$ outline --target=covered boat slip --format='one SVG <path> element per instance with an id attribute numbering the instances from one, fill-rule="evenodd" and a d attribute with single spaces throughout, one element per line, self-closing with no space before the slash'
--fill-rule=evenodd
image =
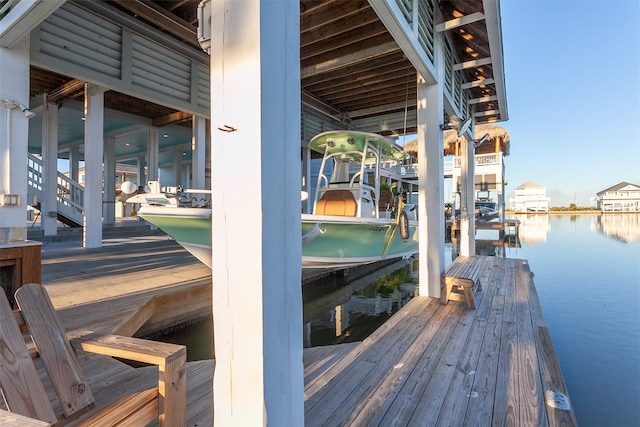
<path id="1" fill-rule="evenodd" d="M 573 409 L 562 409 L 568 402 L 568 395 L 543 315 L 528 264 L 525 260 L 488 257 L 473 257 L 477 262 L 486 263 L 482 273 L 483 290 L 476 295 L 477 310 L 468 309 L 466 302 L 450 302 L 444 305 L 434 298 L 417 296 L 370 336 L 361 343 L 306 349 L 304 354 L 305 376 L 305 426 L 337 425 L 442 425 L 503 425 L 542 426 L 577 425 Z"/>

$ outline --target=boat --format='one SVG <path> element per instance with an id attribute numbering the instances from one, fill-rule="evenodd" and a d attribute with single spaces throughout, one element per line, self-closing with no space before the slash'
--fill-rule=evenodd
<path id="1" fill-rule="evenodd" d="M 330 131 L 318 135 L 310 141 L 309 148 L 323 155 L 315 193 L 313 214 L 302 214 L 302 268 L 307 269 L 333 269 L 364 264 L 388 259 L 407 258 L 418 252 L 418 227 L 413 204 L 404 203 L 402 191 L 392 192 L 393 188 L 402 190 L 401 171 L 395 167 L 409 157 L 405 152 L 386 138 L 377 134 L 352 131 Z M 193 189 L 187 190 L 177 187 L 160 187 L 159 183 L 151 181 L 146 191 L 128 198 L 126 203 L 139 203 L 138 216 L 164 231 L 207 266 L 212 267 L 211 238 L 212 209 L 209 200 L 201 196 L 211 191 Z"/>
<path id="2" fill-rule="evenodd" d="M 123 193 L 128 194 L 127 203 L 141 204 L 136 215 L 168 234 L 184 248 L 200 261 L 210 268 L 212 267 L 212 237 L 211 222 L 212 218 L 211 201 L 211 191 L 202 189 L 184 189 L 180 187 L 161 187 L 159 181 L 149 181 L 143 192 L 128 192 L 127 189 L 135 187 L 123 183 L 122 188 Z"/>
<path id="3" fill-rule="evenodd" d="M 483 197 L 476 199 L 475 204 L 475 213 L 476 221 L 481 222 L 490 222 L 494 220 L 498 219 L 499 215 L 497 208 L 497 204 L 490 198 Z"/>
<path id="4" fill-rule="evenodd" d="M 312 214 L 302 214 L 302 231 L 303 235 L 302 262 L 304 268 L 341 268 L 389 259 L 410 257 L 418 252 L 418 225 L 413 204 L 404 204 L 402 190 L 402 175 L 398 168 L 408 157 L 407 153 L 383 136 L 371 133 L 354 131 L 328 131 L 311 138 L 308 148 L 323 155 L 318 175 Z"/>

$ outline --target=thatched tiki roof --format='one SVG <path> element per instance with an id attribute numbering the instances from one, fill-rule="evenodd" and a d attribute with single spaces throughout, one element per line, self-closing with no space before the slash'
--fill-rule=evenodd
<path id="1" fill-rule="evenodd" d="M 484 135 L 489 134 L 489 138 L 476 148 L 475 154 L 486 154 L 500 152 L 505 156 L 509 155 L 510 143 L 509 133 L 503 128 L 495 125 L 487 124 L 479 124 L 475 126 L 474 139 L 477 140 L 481 139 Z M 460 155 L 460 143 L 462 139 L 458 138 L 455 130 L 444 131 L 444 155 Z M 415 158 L 417 157 L 417 138 L 404 144 L 403 149 Z"/>

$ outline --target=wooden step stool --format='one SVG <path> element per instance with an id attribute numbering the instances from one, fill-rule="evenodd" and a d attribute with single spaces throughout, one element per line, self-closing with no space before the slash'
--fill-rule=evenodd
<path id="1" fill-rule="evenodd" d="M 466 301 L 469 308 L 475 309 L 476 305 L 474 296 L 476 292 L 482 291 L 482 287 L 480 281 L 480 277 L 484 264 L 485 266 L 484 258 L 459 256 L 446 268 L 442 278 L 442 285 L 440 302 L 445 305 L 449 300 L 460 301 Z"/>

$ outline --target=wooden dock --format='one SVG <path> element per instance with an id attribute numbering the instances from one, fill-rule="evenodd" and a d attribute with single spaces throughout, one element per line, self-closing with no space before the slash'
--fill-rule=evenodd
<path id="1" fill-rule="evenodd" d="M 305 424 L 309 426 L 324 425 L 534 425 L 538 426 L 577 425 L 573 411 L 553 407 L 563 405 L 562 397 L 568 395 L 539 302 L 528 263 L 524 260 L 482 257 L 486 266 L 483 272 L 483 291 L 476 295 L 477 310 L 468 309 L 464 302 L 450 302 L 444 306 L 435 298 L 416 297 L 363 342 L 305 349 Z M 171 295 L 193 292 L 197 299 L 209 301 L 210 281 L 197 262 L 174 251 L 182 251 L 173 241 L 160 243 L 154 238 L 133 248 L 106 247 L 101 250 L 51 253 L 43 255 L 43 277 L 49 281 L 44 283 L 58 302 L 60 317 L 72 336 L 87 330 L 106 332 L 132 333 L 149 322 L 151 311 L 165 311 L 167 301 L 176 301 Z M 190 365 L 188 376 L 188 425 L 211 426 L 213 411 L 211 404 L 213 364 L 206 361 Z M 111 377 L 123 364 L 106 358 L 87 358 L 84 367 L 98 380 Z M 173 264 L 173 273 L 162 264 L 150 260 L 153 252 Z M 82 260 L 95 262 L 90 271 L 83 267 Z M 127 252 L 117 264 L 110 256 Z M 141 269 L 131 267 L 138 262 Z"/>
<path id="2" fill-rule="evenodd" d="M 356 425 L 360 426 L 417 425 L 433 426 L 486 425 L 543 426 L 576 425 L 574 411 L 554 408 L 563 404 L 562 397 L 568 395 L 539 302 L 527 262 L 523 260 L 490 257 L 488 268 L 484 271 L 486 287 L 476 296 L 477 310 L 468 309 L 464 302 L 451 302 L 443 306 L 436 298 L 416 297 L 362 343 L 305 350 L 305 418 L 307 426 L 340 425 Z"/>

